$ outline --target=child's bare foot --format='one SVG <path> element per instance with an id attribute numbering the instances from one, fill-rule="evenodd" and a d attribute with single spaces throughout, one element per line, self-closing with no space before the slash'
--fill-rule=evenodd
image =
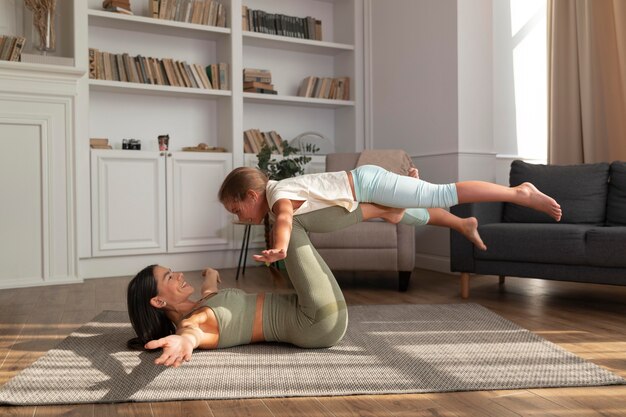
<path id="1" fill-rule="evenodd" d="M 413 167 L 411 167 L 408 172 L 408 176 L 418 179 L 419 179 L 419 172 L 417 168 Z"/>
<path id="2" fill-rule="evenodd" d="M 521 196 L 521 203 L 530 208 L 546 213 L 557 221 L 560 221 L 562 214 L 561 206 L 552 198 L 538 190 L 531 182 L 526 182 L 514 188 L 516 188 Z"/>
<path id="3" fill-rule="evenodd" d="M 471 242 L 478 248 L 481 250 L 486 250 L 487 248 L 480 236 L 477 229 L 478 227 L 478 220 L 474 217 L 470 217 L 461 219 L 461 228 L 459 231 L 463 236 Z"/>

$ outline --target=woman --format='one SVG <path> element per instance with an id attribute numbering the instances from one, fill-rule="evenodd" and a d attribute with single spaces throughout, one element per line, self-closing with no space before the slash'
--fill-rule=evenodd
<path id="1" fill-rule="evenodd" d="M 195 290 L 184 280 L 184 275 L 157 265 L 146 267 L 129 283 L 127 298 L 130 321 L 138 337 L 129 341 L 130 348 L 163 349 L 162 355 L 155 360 L 155 364 L 176 367 L 191 359 L 193 348 L 214 349 L 265 341 L 287 342 L 303 348 L 320 348 L 335 345 L 343 336 L 347 326 L 347 310 L 342 292 L 329 268 L 311 244 L 307 232 L 327 232 L 343 228 L 364 220 L 380 217 L 392 223 L 400 222 L 404 210 L 385 208 L 369 204 L 363 204 L 351 213 L 340 207 L 331 207 L 294 217 L 289 248 L 290 256 L 285 259 L 287 270 L 296 293 L 278 294 L 266 293 L 252 294 L 233 288 L 218 291 L 219 275 L 216 270 L 206 269 L 203 273 L 205 280 L 201 289 L 202 298 L 196 302 L 189 299 Z"/>

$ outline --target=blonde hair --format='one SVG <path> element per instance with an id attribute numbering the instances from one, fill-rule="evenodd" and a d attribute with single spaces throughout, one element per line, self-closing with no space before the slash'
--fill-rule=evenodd
<path id="1" fill-rule="evenodd" d="M 248 190 L 252 190 L 260 194 L 264 194 L 266 186 L 269 178 L 259 169 L 247 167 L 239 167 L 230 172 L 224 180 L 218 192 L 218 198 L 221 203 L 244 201 Z"/>

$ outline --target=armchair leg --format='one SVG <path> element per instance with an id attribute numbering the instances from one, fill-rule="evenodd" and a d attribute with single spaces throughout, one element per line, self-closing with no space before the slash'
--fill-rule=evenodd
<path id="1" fill-rule="evenodd" d="M 461 297 L 466 300 L 469 296 L 469 273 L 461 273 Z"/>
<path id="2" fill-rule="evenodd" d="M 500 275 L 499 278 L 499 284 L 502 285 L 505 283 L 505 275 Z"/>
<path id="3" fill-rule="evenodd" d="M 399 271 L 399 292 L 403 292 L 407 291 L 412 271 Z"/>

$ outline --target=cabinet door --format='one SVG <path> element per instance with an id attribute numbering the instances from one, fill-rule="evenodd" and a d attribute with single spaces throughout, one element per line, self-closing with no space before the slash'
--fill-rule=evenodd
<path id="1" fill-rule="evenodd" d="M 232 228 L 230 216 L 218 200 L 217 194 L 222 181 L 231 169 L 231 154 L 191 152 L 170 152 L 167 159 L 168 221 L 168 252 L 186 252 L 222 249 L 228 248 Z"/>
<path id="2" fill-rule="evenodd" d="M 158 152 L 136 151 L 92 150 L 91 156 L 92 206 L 92 222 L 93 256 L 103 256 L 159 253 L 166 252 L 165 157 Z"/>

